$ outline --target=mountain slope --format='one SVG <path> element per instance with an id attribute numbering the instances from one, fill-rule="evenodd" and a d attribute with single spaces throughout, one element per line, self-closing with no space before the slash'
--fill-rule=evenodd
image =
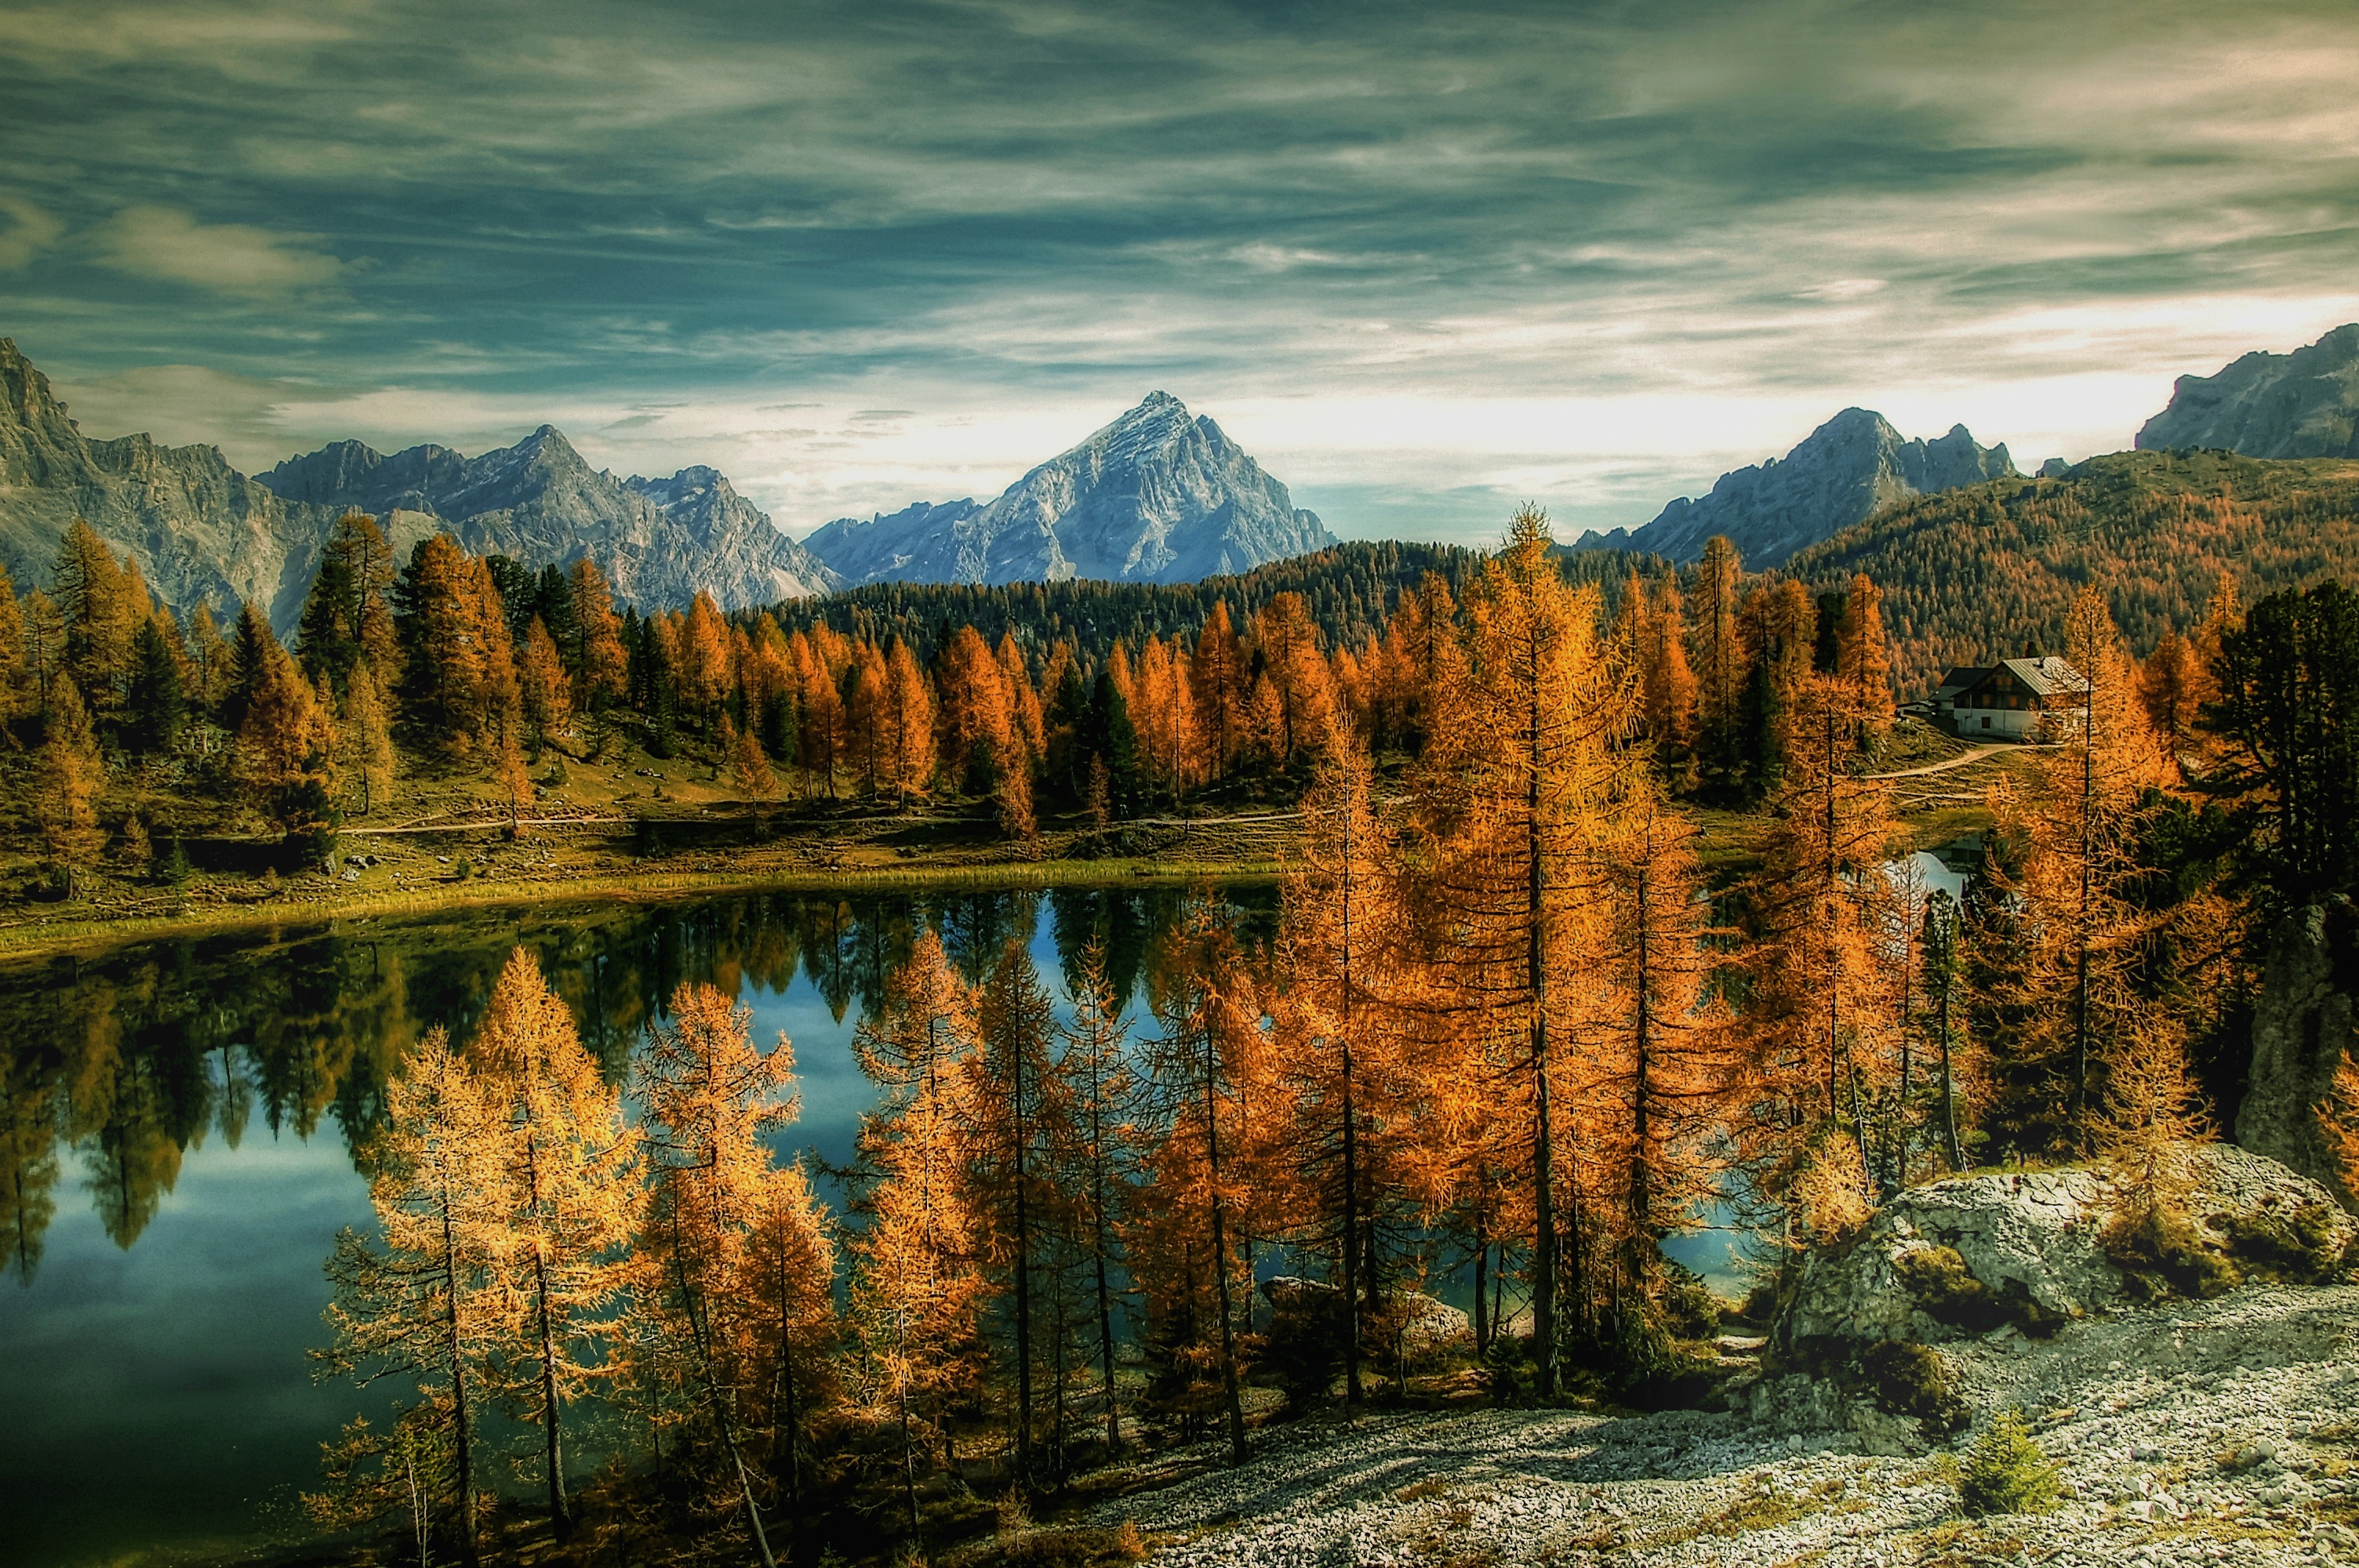
<path id="1" fill-rule="evenodd" d="M 2286 354 L 2249 352 L 2211 376 L 2186 375 L 2177 379 L 2169 405 L 2140 428 L 2136 444 L 2141 449 L 2218 448 L 2268 460 L 2359 456 L 2359 324 L 2348 324 L 2330 331 L 2314 343 Z"/>
<path id="2" fill-rule="evenodd" d="M 546 424 L 521 442 L 470 459 L 431 444 L 385 456 L 356 441 L 340 442 L 280 464 L 259 481 L 283 497 L 337 511 L 356 509 L 391 519 L 397 548 L 406 550 L 411 537 L 445 527 L 473 551 L 495 551 L 532 562 L 566 562 L 588 553 L 606 569 L 619 600 L 657 607 L 682 604 L 705 589 L 728 610 L 827 590 L 838 584 L 833 575 L 737 493 L 724 477 L 708 467 L 687 468 L 668 480 L 619 479 L 590 466 L 559 431 Z"/>
<path id="3" fill-rule="evenodd" d="M 847 518 L 830 522 L 803 539 L 803 546 L 849 584 L 860 585 L 888 581 L 955 581 L 954 529 L 983 508 L 970 498 L 943 503 L 916 503 L 892 514 L 878 514 L 868 521 Z"/>
<path id="4" fill-rule="evenodd" d="M 215 447 L 161 447 L 143 434 L 97 441 L 83 437 L 44 376 L 7 339 L 0 338 L 0 557 L 21 591 L 48 584 L 63 530 L 79 516 L 118 550 L 128 552 L 160 599 L 180 610 L 206 600 L 222 607 L 250 599 L 268 608 L 277 624 L 290 626 L 335 514 L 283 499 L 229 466 Z"/>
<path id="5" fill-rule="evenodd" d="M 2082 584 L 2098 587 L 2131 644 L 2143 653 L 2168 629 L 2191 629 L 2225 569 L 2246 600 L 2333 575 L 2359 582 L 2359 460 L 2269 461 L 2214 452 L 2124 452 L 2087 460 L 2060 479 L 2007 479 L 1909 500 L 1789 559 L 1785 570 L 1819 589 L 1841 589 L 1854 572 L 1865 571 L 1882 589 L 1885 622 L 1895 643 L 1895 680 L 1904 697 L 1922 694 L 1945 666 L 2061 648 L 2066 611 Z"/>
<path id="6" fill-rule="evenodd" d="M 1961 424 L 1933 442 L 1904 438 L 1879 413 L 1854 407 L 1835 415 L 1782 458 L 1724 473 L 1705 497 L 1673 499 L 1654 520 L 1634 531 L 1584 535 L 1573 547 L 1636 549 L 1682 563 L 1698 559 L 1710 537 L 1723 534 L 1734 543 L 1746 568 L 1756 569 L 1780 565 L 1790 556 L 1908 497 L 2015 474 L 2006 446 L 1982 449 Z"/>
<path id="7" fill-rule="evenodd" d="M 1314 514 L 1296 509 L 1285 486 L 1266 474 L 1209 418 L 1192 418 L 1179 399 L 1158 391 L 1071 450 L 1036 468 L 989 504 L 917 505 L 865 524 L 846 520 L 829 524 L 805 540 L 815 555 L 855 584 L 886 580 L 998 583 L 1081 579 L 1173 583 L 1244 571 L 1266 562 L 1326 547 L 1334 542 Z"/>

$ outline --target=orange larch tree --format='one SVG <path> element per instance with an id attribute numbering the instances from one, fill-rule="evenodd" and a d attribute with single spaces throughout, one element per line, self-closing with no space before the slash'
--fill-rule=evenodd
<path id="1" fill-rule="evenodd" d="M 657 1418 L 672 1417 L 659 1392 L 668 1387 L 682 1395 L 690 1422 L 710 1433 L 706 1476 L 712 1491 L 740 1509 L 765 1568 L 776 1568 L 744 1444 L 746 1411 L 765 1404 L 758 1388 L 769 1324 L 750 1284 L 756 1271 L 749 1256 L 774 1173 L 766 1138 L 799 1115 L 799 1099 L 790 1093 L 793 1051 L 783 1033 L 766 1054 L 750 1040 L 750 1013 L 712 986 L 690 982 L 673 993 L 669 1014 L 650 1026 L 635 1079 L 651 1173 L 636 1247 L 638 1377 L 656 1395 Z"/>
<path id="2" fill-rule="evenodd" d="M 1527 1162 L 1532 1211 L 1531 1286 L 1539 1392 L 1551 1398 L 1559 1383 L 1558 1305 L 1570 1282 L 1560 1272 L 1564 1228 L 1557 1200 L 1578 1188 L 1556 1160 L 1575 1026 L 1593 997 L 1607 913 L 1593 868 L 1605 809 L 1632 762 L 1617 744 L 1635 725 L 1637 695 L 1630 668 L 1603 633 L 1598 591 L 1568 587 L 1552 556 L 1546 514 L 1527 506 L 1468 597 L 1470 670 L 1451 709 L 1471 717 L 1436 730 L 1414 778 L 1420 832 L 1430 843 L 1430 884 L 1421 893 L 1437 973 L 1455 990 L 1457 1011 L 1516 1033 L 1518 1043 L 1499 1117 L 1511 1118 Z"/>
<path id="3" fill-rule="evenodd" d="M 345 1373 L 366 1384 L 389 1376 L 408 1377 L 444 1418 L 455 1496 L 455 1530 L 463 1563 L 478 1562 L 477 1430 L 508 1309 L 504 1281 L 510 1237 L 497 1109 L 482 1079 L 453 1049 L 439 1026 L 425 1036 L 385 1090 L 384 1116 L 370 1143 L 370 1194 L 380 1240 L 348 1227 L 339 1233 L 327 1266 L 332 1298 L 323 1315 L 335 1338 L 328 1350 L 313 1352 L 322 1374 Z"/>
<path id="4" fill-rule="evenodd" d="M 503 1383 L 514 1411 L 542 1428 L 543 1468 L 550 1515 L 560 1540 L 572 1526 L 564 1489 L 563 1406 L 605 1373 L 601 1344 L 616 1327 L 614 1311 L 624 1291 L 624 1258 L 636 1217 L 638 1132 L 625 1118 L 618 1090 L 607 1084 L 581 1044 L 571 1011 L 547 987 L 536 960 L 516 947 L 495 985 L 468 1054 L 486 1090 L 504 1184 L 503 1273 L 512 1301 Z"/>

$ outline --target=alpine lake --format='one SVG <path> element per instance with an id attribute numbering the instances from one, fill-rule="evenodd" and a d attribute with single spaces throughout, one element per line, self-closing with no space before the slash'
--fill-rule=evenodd
<path id="1" fill-rule="evenodd" d="M 750 1010 L 756 1041 L 791 1040 L 802 1109 L 775 1152 L 817 1163 L 821 1194 L 842 1202 L 824 1168 L 849 1163 L 861 1117 L 878 1098 L 852 1052 L 854 1031 L 919 933 L 930 926 L 967 977 L 977 979 L 1011 941 L 1025 943 L 1066 1017 L 1071 978 L 1093 944 L 1130 1004 L 1133 1041 L 1156 1028 L 1146 1000 L 1159 945 L 1194 897 L 1211 899 L 1249 946 L 1270 942 L 1278 926 L 1278 890 L 1265 882 L 1190 893 L 1170 887 L 919 892 L 862 896 L 772 892 L 458 910 L 437 915 L 197 935 L 0 965 L 0 1568 L 269 1562 L 315 1536 L 299 1494 L 319 1485 L 321 1449 L 356 1414 L 381 1422 L 404 1387 L 316 1379 L 310 1351 L 327 1343 L 325 1258 L 341 1228 L 374 1229 L 366 1180 L 356 1161 L 408 1050 L 437 1025 L 465 1041 L 513 949 L 532 951 L 611 1078 L 624 1083 L 637 1043 L 682 982 L 709 982 Z M 1733 1285 L 1731 1237 L 1710 1227 L 1674 1242 L 1673 1252 L 1718 1284 Z M 510 1491 L 524 1484 L 495 1463 L 485 1479 Z"/>

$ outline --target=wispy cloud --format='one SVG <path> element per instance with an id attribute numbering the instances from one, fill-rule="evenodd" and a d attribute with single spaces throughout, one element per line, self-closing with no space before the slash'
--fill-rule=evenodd
<path id="1" fill-rule="evenodd" d="M 5 227 L 0 227 L 0 270 L 22 267 L 38 253 L 55 243 L 63 231 L 63 223 L 30 201 L 5 191 L 0 191 L 0 218 L 5 218 Z"/>
<path id="2" fill-rule="evenodd" d="M 96 233 L 99 259 L 111 267 L 146 279 L 194 286 L 222 295 L 261 297 L 278 297 L 331 284 L 345 270 L 345 263 L 315 248 L 319 235 L 279 233 L 244 224 L 202 224 L 186 211 L 162 206 L 136 205 L 125 209 Z"/>
<path id="3" fill-rule="evenodd" d="M 2028 460 L 2120 447 L 2185 373 L 2253 347 L 2290 347 L 2359 312 L 2358 17 L 2346 5 L 2146 0 L 2057 8 L 1720 0 L 1649 11 L 1516 1 L 1292 9 L 1199 0 L 865 0 L 779 12 L 586 2 L 553 31 L 539 13 L 443 0 L 324 0 L 319 5 L 28 0 L 0 14 L 0 316 L 68 384 L 95 388 L 166 360 L 273 389 L 263 406 L 173 393 L 175 424 L 245 450 L 329 435 L 486 444 L 550 417 L 619 467 L 718 463 L 785 522 L 994 486 L 1158 384 L 1213 414 L 1346 531 L 1466 521 L 1529 492 L 1581 521 L 1642 522 L 1665 497 L 1783 448 L 1847 403 L 1878 406 L 1913 435 L 1962 420 Z"/>

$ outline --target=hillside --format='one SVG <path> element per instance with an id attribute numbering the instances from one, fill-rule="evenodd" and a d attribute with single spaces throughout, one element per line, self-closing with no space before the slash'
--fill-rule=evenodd
<path id="1" fill-rule="evenodd" d="M 824 592 L 841 580 L 737 493 L 725 476 L 704 465 L 685 469 L 667 479 L 621 478 L 592 467 L 556 427 L 544 425 L 522 441 L 471 458 L 430 443 L 386 456 L 357 441 L 342 441 L 282 463 L 257 481 L 290 503 L 308 503 L 331 514 L 355 509 L 380 517 L 401 557 L 417 538 L 446 529 L 473 552 L 494 551 L 525 561 L 563 563 L 587 553 L 607 571 L 619 600 L 651 609 L 682 606 L 701 589 L 732 610 L 783 597 Z"/>
<path id="2" fill-rule="evenodd" d="M 1279 592 L 1300 592 L 1330 647 L 1348 647 L 1382 632 L 1403 589 L 1416 587 L 1429 571 L 1440 573 L 1460 595 L 1484 555 L 1462 546 L 1389 541 L 1349 541 L 1234 574 L 1175 585 L 1085 580 L 993 585 L 884 583 L 849 589 L 821 599 L 789 600 L 771 611 L 788 632 L 822 622 L 843 633 L 879 643 L 895 635 L 909 643 L 921 661 L 929 658 L 944 629 L 972 624 L 994 644 L 1008 630 L 1025 645 L 1041 649 L 1070 637 L 1085 658 L 1103 658 L 1118 640 L 1136 647 L 1149 636 L 1192 635 L 1216 603 L 1225 602 L 1239 625 Z M 1587 551 L 1564 557 L 1568 579 L 1604 583 L 1610 600 L 1628 572 L 1663 569 L 1656 557 Z"/>
<path id="3" fill-rule="evenodd" d="M 78 516 L 136 562 L 148 586 L 167 603 L 183 611 L 206 600 L 222 606 L 248 599 L 263 606 L 280 627 L 291 626 L 336 514 L 327 509 L 288 500 L 232 468 L 216 447 L 163 447 L 144 434 L 101 440 L 85 437 L 42 373 L 7 338 L 0 338 L 0 559 L 20 591 L 48 585 L 61 533 Z"/>
<path id="4" fill-rule="evenodd" d="M 1904 502 L 1792 558 L 1788 572 L 1818 588 L 1837 589 L 1854 572 L 1865 571 L 1883 589 L 1885 622 L 1895 642 L 1894 677 L 1906 697 L 1928 690 L 1946 665 L 2060 647 L 2066 611 L 2082 584 L 2093 582 L 2106 592 L 2115 620 L 2136 648 L 2148 649 L 2165 630 L 2192 625 L 2225 570 L 2245 599 L 2336 575 L 2359 581 L 2359 460 L 2267 461 L 2220 451 L 2137 452 L 2092 458 L 2059 478 L 2007 479 Z"/>
<path id="5" fill-rule="evenodd" d="M 2169 406 L 2142 427 L 2136 442 L 2138 449 L 2222 448 L 2252 457 L 2277 459 L 2359 457 L 2359 323 L 2340 326 L 2313 343 L 2284 354 L 2258 351 L 2245 354 L 2210 376 L 2188 375 L 2178 378 Z"/>
<path id="6" fill-rule="evenodd" d="M 619 600 L 648 609 L 678 608 L 706 589 L 730 609 L 835 587 L 837 579 L 709 468 L 688 468 L 666 480 L 622 479 L 592 468 L 553 427 L 473 459 L 434 445 L 385 456 L 356 441 L 338 442 L 253 477 L 236 470 L 213 446 L 163 447 L 144 434 L 97 439 L 84 435 L 43 373 L 7 339 L 0 337 L 0 560 L 20 590 L 48 586 L 61 532 L 78 517 L 135 562 L 160 601 L 184 616 L 204 602 L 225 619 L 241 600 L 257 603 L 282 635 L 290 632 L 335 520 L 347 508 L 375 514 L 402 557 L 418 540 L 448 529 L 467 546 L 542 564 L 593 556 L 608 572 Z"/>

